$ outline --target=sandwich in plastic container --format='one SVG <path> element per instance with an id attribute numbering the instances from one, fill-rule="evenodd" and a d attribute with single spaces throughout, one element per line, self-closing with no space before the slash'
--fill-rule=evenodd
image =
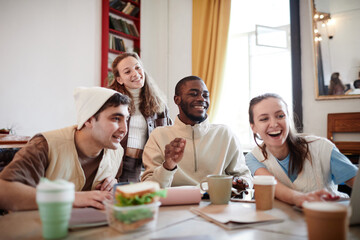
<path id="1" fill-rule="evenodd" d="M 108 200 L 104 201 L 109 225 L 121 232 L 126 232 L 143 229 L 153 229 L 156 225 L 159 206 L 162 204 L 158 201 L 160 197 L 166 197 L 166 190 L 160 188 L 158 183 L 150 181 L 145 181 L 147 182 L 134 183 L 126 185 L 117 185 L 114 191 L 114 201 Z"/>

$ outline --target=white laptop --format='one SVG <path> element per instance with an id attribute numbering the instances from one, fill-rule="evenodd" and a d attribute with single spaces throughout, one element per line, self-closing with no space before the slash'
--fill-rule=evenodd
<path id="1" fill-rule="evenodd" d="M 352 211 L 351 217 L 349 222 L 351 226 L 354 225 L 359 225 L 360 223 L 360 169 L 359 169 L 356 176 L 354 184 L 352 188 L 350 203 L 350 204 Z"/>

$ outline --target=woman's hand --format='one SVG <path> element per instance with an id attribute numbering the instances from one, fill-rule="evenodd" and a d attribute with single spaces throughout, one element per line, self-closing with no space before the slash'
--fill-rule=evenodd
<path id="1" fill-rule="evenodd" d="M 306 201 L 310 202 L 319 201 L 335 201 L 339 199 L 339 196 L 334 195 L 324 189 L 320 190 L 307 193 L 299 193 L 295 195 L 294 196 L 294 202 L 296 206 L 301 207 L 302 207 L 302 204 Z"/>

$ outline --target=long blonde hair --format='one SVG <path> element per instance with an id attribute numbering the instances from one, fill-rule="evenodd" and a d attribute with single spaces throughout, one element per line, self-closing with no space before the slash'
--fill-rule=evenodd
<path id="1" fill-rule="evenodd" d="M 166 102 L 164 99 L 163 95 L 157 86 L 154 82 L 152 78 L 151 79 L 144 69 L 145 80 L 144 81 L 144 85 L 141 90 L 140 95 L 140 102 L 139 109 L 144 117 L 148 117 L 152 116 L 156 113 L 161 113 L 165 111 L 166 106 Z M 128 96 L 133 100 L 133 97 L 123 84 L 120 84 L 116 79 L 121 76 L 117 68 L 118 64 L 124 59 L 128 57 L 132 57 L 136 59 L 140 64 L 143 68 L 143 65 L 139 57 L 136 53 L 126 53 L 121 54 L 116 57 L 112 64 L 112 70 L 114 77 L 112 84 L 108 87 Z M 134 113 L 135 109 L 133 101 L 131 101 L 130 108 L 130 113 Z"/>

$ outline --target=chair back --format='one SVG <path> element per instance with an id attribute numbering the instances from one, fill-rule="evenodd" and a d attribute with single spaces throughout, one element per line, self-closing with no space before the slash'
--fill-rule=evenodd
<path id="1" fill-rule="evenodd" d="M 356 155 L 360 154 L 360 140 L 356 141 L 336 141 L 334 137 L 334 133 L 358 133 L 360 136 L 360 112 L 353 112 L 349 113 L 334 113 L 328 114 L 327 129 L 327 138 L 333 142 L 337 147 L 340 151 L 342 153 L 346 155 Z"/>

